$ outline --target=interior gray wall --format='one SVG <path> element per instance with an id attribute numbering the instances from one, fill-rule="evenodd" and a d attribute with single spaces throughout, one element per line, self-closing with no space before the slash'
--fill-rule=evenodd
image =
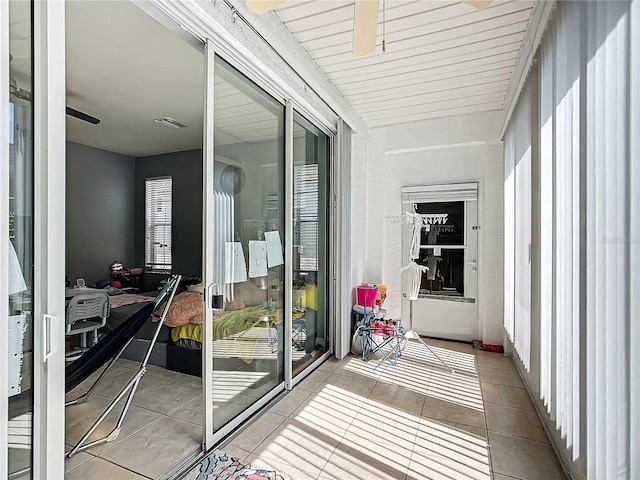
<path id="1" fill-rule="evenodd" d="M 202 213 L 203 191 L 202 150 L 198 149 L 153 156 L 135 158 L 135 264 L 143 267 L 145 251 L 145 179 L 151 177 L 172 176 L 172 273 L 200 276 L 202 268 Z M 143 288 L 154 288 L 146 275 Z"/>
<path id="2" fill-rule="evenodd" d="M 134 158 L 119 154 L 67 141 L 66 167 L 66 274 L 73 285 L 77 278 L 85 278 L 87 285 L 101 279 L 109 278 L 109 266 L 115 259 L 123 262 L 125 266 L 133 266 L 134 254 L 133 232 L 134 228 Z"/>

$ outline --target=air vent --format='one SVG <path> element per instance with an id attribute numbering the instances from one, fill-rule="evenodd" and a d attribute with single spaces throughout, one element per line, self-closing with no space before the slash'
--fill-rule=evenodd
<path id="1" fill-rule="evenodd" d="M 170 117 L 162 117 L 164 118 L 160 118 L 154 119 L 155 122 L 172 128 L 184 128 L 188 126 Z"/>

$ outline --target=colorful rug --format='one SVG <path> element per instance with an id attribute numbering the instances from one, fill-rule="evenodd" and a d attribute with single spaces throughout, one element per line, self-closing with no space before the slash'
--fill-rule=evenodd
<path id="1" fill-rule="evenodd" d="M 291 480 L 289 476 L 279 472 L 254 466 L 248 463 L 244 463 L 241 459 L 230 456 L 219 450 L 215 450 L 210 454 L 183 477 L 184 480 L 285 480 Z"/>

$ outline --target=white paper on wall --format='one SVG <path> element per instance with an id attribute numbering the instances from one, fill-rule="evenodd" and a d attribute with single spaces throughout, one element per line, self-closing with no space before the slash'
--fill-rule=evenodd
<path id="1" fill-rule="evenodd" d="M 267 243 L 264 241 L 249 241 L 249 277 L 251 278 L 267 276 Z"/>
<path id="2" fill-rule="evenodd" d="M 9 295 L 27 290 L 27 288 L 23 274 L 13 245 L 9 240 Z"/>
<path id="3" fill-rule="evenodd" d="M 225 266 L 226 268 L 225 277 L 226 284 L 243 282 L 247 280 L 247 273 L 246 262 L 241 242 L 226 242 L 226 257 Z"/>
<path id="4" fill-rule="evenodd" d="M 8 361 L 8 396 L 10 397 L 21 393 L 22 368 L 23 360 L 23 344 L 27 321 L 25 313 L 20 315 L 9 316 L 9 336 L 8 340 L 9 344 Z"/>
<path id="5" fill-rule="evenodd" d="M 279 233 L 278 231 L 268 231 L 264 233 L 266 242 L 267 254 L 267 259 L 268 267 L 273 267 L 281 265 L 284 263 L 282 246 Z"/>

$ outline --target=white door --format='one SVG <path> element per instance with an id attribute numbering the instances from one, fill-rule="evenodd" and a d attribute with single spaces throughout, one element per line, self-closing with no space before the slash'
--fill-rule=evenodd
<path id="1" fill-rule="evenodd" d="M 419 334 L 432 337 L 463 341 L 471 341 L 477 337 L 478 245 L 477 184 L 458 184 L 403 188 L 404 209 L 418 214 L 427 225 L 423 228 L 419 237 L 419 250 L 415 254 L 415 262 L 429 268 L 422 276 L 418 300 L 409 300 L 408 295 L 403 295 L 403 318 L 406 326 L 410 326 Z M 403 226 L 403 263 L 409 262 L 412 231 L 412 225 Z M 403 291 L 408 279 L 403 278 Z"/>
<path id="2" fill-rule="evenodd" d="M 0 462 L 0 478 L 64 478 L 64 415 L 59 415 L 64 409 L 64 271 L 65 79 L 64 2 L 27 2 L 11 0 L 0 3 L 0 59 L 2 75 L 0 79 L 0 144 L 1 154 L 0 223 L 0 351 L 5 357 L 0 363 L 0 410 L 9 414 L 0 416 L 0 448 L 4 457 Z"/>

